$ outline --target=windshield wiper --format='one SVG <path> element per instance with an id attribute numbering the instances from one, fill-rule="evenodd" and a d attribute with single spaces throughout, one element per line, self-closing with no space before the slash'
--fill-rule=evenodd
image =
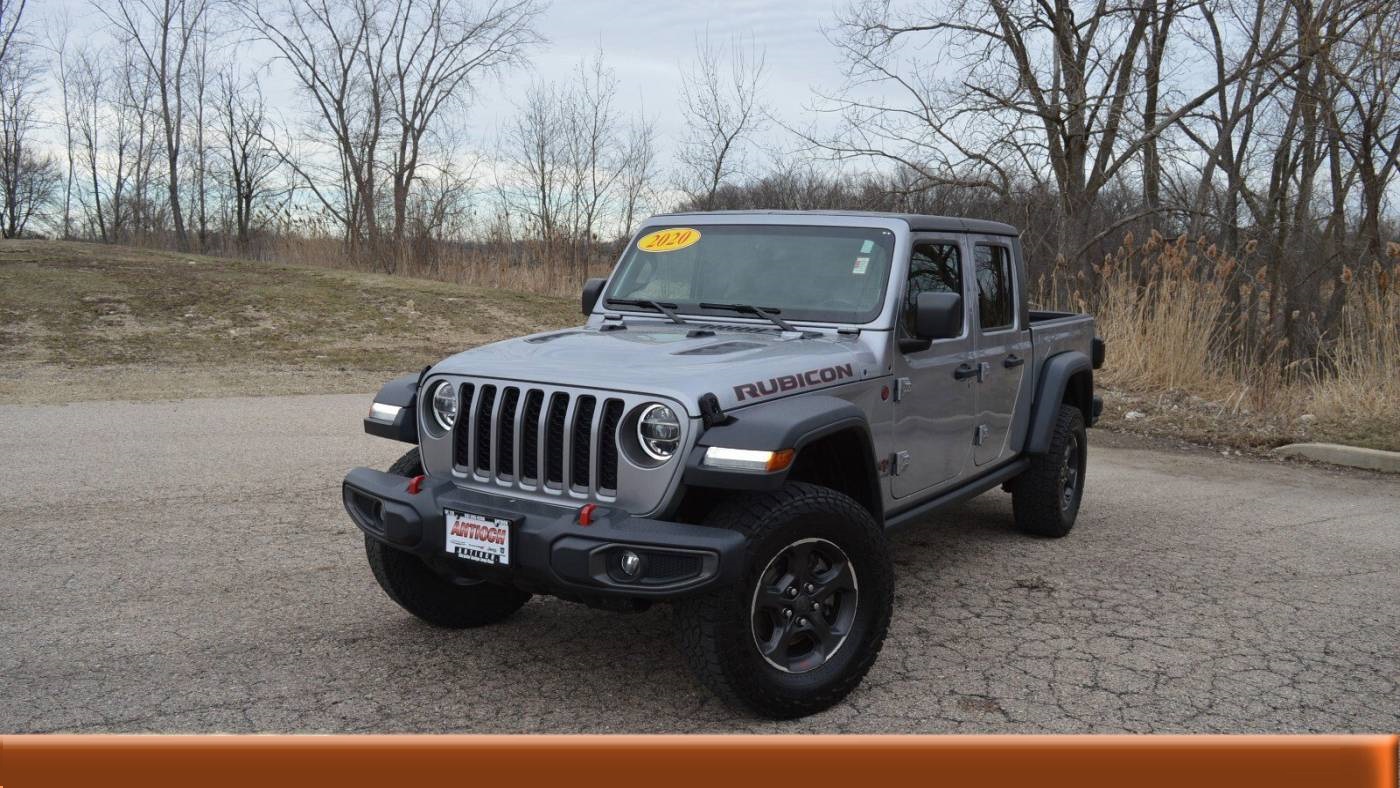
<path id="1" fill-rule="evenodd" d="M 699 303 L 698 307 L 703 308 L 732 311 L 746 314 L 750 314 L 767 319 L 784 331 L 799 332 L 799 329 L 777 316 L 782 310 L 774 307 L 761 307 L 744 304 Z"/>
<path id="2" fill-rule="evenodd" d="M 681 325 L 688 325 L 687 321 L 680 318 L 676 312 L 677 305 L 673 303 L 655 301 L 648 299 L 629 299 L 607 298 L 606 303 L 610 305 L 630 306 L 646 308 L 659 312 L 672 321 Z"/>

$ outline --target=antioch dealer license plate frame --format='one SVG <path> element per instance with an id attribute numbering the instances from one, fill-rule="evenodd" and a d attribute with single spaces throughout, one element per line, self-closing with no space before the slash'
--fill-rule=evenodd
<path id="1" fill-rule="evenodd" d="M 509 566 L 511 533 L 515 524 L 513 520 L 475 513 L 444 509 L 445 527 L 445 551 L 462 559 L 494 566 Z"/>

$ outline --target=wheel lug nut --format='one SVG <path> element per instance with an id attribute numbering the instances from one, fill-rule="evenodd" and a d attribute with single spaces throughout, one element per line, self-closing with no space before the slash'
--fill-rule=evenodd
<path id="1" fill-rule="evenodd" d="M 807 583 L 804 587 L 805 592 L 809 594 L 813 592 L 815 587 L 812 583 Z"/>
<path id="2" fill-rule="evenodd" d="M 797 622 L 798 626 L 806 626 L 808 622 L 805 617 L 798 617 Z"/>
<path id="3" fill-rule="evenodd" d="M 793 614 L 793 610 L 789 608 L 785 608 L 782 614 L 784 618 L 791 618 Z"/>
<path id="4" fill-rule="evenodd" d="M 795 597 L 797 594 L 797 590 L 796 586 L 790 586 L 786 591 L 786 595 L 789 597 Z"/>

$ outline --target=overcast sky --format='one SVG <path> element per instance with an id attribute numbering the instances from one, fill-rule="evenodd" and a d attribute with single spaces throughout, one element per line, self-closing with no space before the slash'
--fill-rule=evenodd
<path id="1" fill-rule="evenodd" d="M 514 105 L 533 79 L 566 80 L 581 59 L 589 58 L 600 47 L 619 80 L 618 106 L 628 112 L 639 104 L 658 125 L 663 169 L 668 169 L 670 151 L 681 130 L 678 113 L 681 68 L 692 59 L 697 38 L 708 32 L 713 42 L 726 45 L 733 36 L 752 41 L 766 52 L 766 72 L 762 95 L 769 112 L 792 123 L 802 123 L 813 87 L 832 89 L 840 85 L 843 76 L 837 54 L 821 30 L 832 25 L 842 0 L 717 0 L 706 2 L 622 2 L 618 0 L 553 0 L 537 26 L 550 43 L 534 51 L 530 67 L 481 84 L 467 130 L 473 147 L 488 148 L 498 127 L 512 115 Z M 36 17 L 58 20 L 78 36 L 99 30 L 105 23 L 88 0 L 38 0 L 29 6 Z M 294 96 L 274 79 L 267 87 L 270 103 L 296 121 Z M 244 45 L 237 51 L 251 61 L 268 59 L 265 47 Z M 782 144 L 779 129 L 769 131 L 765 143 Z"/>

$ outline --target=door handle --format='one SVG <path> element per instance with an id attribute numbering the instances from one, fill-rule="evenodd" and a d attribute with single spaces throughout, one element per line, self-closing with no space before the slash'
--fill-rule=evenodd
<path id="1" fill-rule="evenodd" d="M 1025 363 L 1025 360 L 1015 355 L 1010 355 L 1004 360 L 1003 365 L 1006 368 L 1013 368 L 1021 365 Z"/>
<path id="2" fill-rule="evenodd" d="M 960 380 L 964 380 L 978 376 L 978 369 L 970 364 L 963 363 L 953 372 L 955 379 Z"/>

